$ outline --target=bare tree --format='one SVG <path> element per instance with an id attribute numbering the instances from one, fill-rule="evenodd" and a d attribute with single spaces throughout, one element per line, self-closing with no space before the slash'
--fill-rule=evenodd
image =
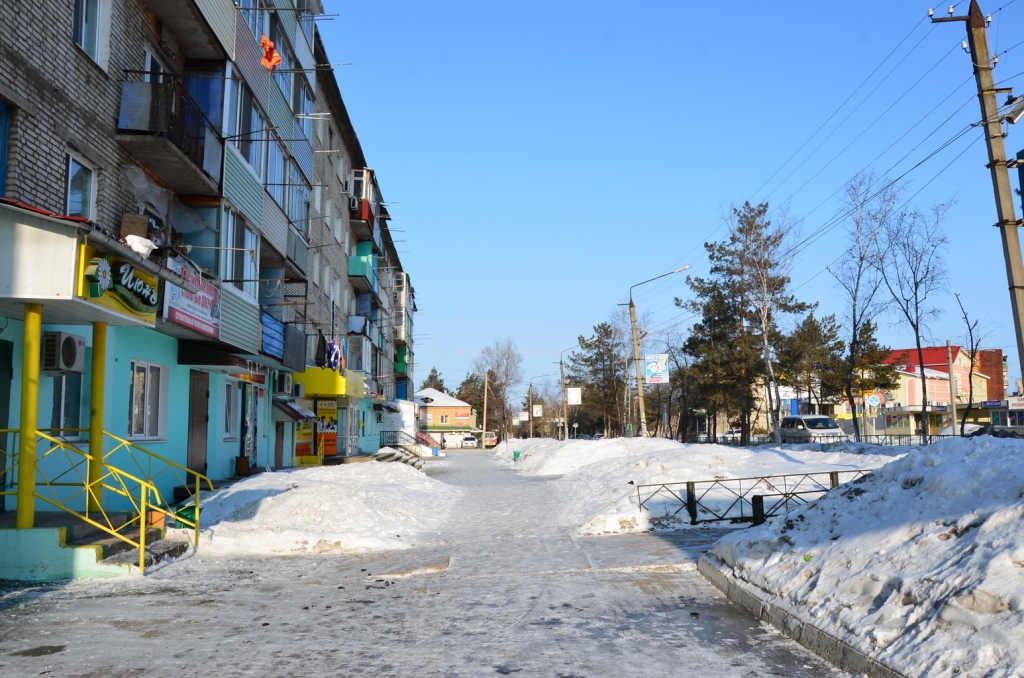
<path id="1" fill-rule="evenodd" d="M 878 252 L 874 264 L 883 283 L 890 295 L 889 310 L 908 324 L 913 333 L 919 362 L 922 393 L 921 419 L 923 430 L 927 434 L 928 400 L 922 342 L 931 320 L 939 315 L 940 309 L 932 303 L 934 295 L 944 289 L 948 277 L 943 255 L 948 242 L 941 226 L 951 204 L 945 203 L 934 206 L 929 214 L 915 208 L 895 214 L 881 225 Z"/>
<path id="2" fill-rule="evenodd" d="M 978 350 L 986 338 L 984 330 L 980 328 L 978 319 L 971 320 L 961 301 L 959 294 L 955 294 L 965 325 L 965 347 L 969 360 L 968 387 L 968 405 L 961 424 L 960 436 L 964 436 L 967 419 L 970 415 L 973 405 L 974 388 L 973 382 Z M 953 419 L 955 426 L 955 409 Z"/>
<path id="3" fill-rule="evenodd" d="M 496 417 L 500 423 L 501 435 L 506 435 L 509 428 L 511 408 L 511 390 L 523 381 L 522 364 L 523 359 L 512 337 L 497 339 L 489 346 L 485 347 L 471 365 L 472 370 L 480 375 L 488 374 L 488 405 L 493 404 Z M 484 420 L 482 428 L 487 431 L 487 422 Z"/>
<path id="4" fill-rule="evenodd" d="M 889 182 L 876 189 L 877 181 L 872 174 L 854 176 L 845 188 L 845 197 L 842 209 L 848 217 L 847 247 L 837 262 L 827 268 L 846 295 L 846 310 L 843 315 L 844 326 L 848 334 L 844 381 L 844 391 L 851 412 L 856 412 L 855 400 L 858 360 L 862 352 L 860 341 L 864 325 L 872 322 L 884 307 L 878 295 L 882 280 L 874 263 L 877 258 L 879 234 L 891 218 L 903 188 Z M 855 439 L 860 440 L 860 422 L 855 415 L 853 419 Z"/>

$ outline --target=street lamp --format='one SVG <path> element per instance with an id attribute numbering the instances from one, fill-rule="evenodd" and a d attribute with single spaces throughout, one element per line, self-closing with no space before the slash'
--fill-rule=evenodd
<path id="1" fill-rule="evenodd" d="M 637 390 L 640 424 L 640 437 L 649 437 L 646 424 L 642 376 L 641 371 L 641 362 L 639 350 L 639 342 L 637 332 L 635 307 L 632 297 L 632 289 L 667 276 L 679 273 L 692 267 L 689 264 L 669 272 L 633 285 L 629 289 L 629 307 L 637 386 Z"/>
<path id="2" fill-rule="evenodd" d="M 563 421 L 562 425 L 563 433 L 563 440 L 567 440 L 568 436 L 567 431 L 568 426 L 567 409 L 567 395 L 564 376 L 564 353 L 577 348 L 584 347 L 592 343 L 596 340 L 595 336 L 580 342 L 575 345 L 561 351 L 559 363 L 560 369 L 561 390 L 563 409 Z"/>
<path id="3" fill-rule="evenodd" d="M 559 373 L 548 373 L 550 374 L 539 375 L 530 379 L 528 391 L 529 395 L 529 424 L 530 428 L 529 431 L 531 440 L 534 436 L 533 421 L 533 412 L 532 387 L 532 382 L 534 379 L 538 379 L 549 376 L 554 376 Z"/>

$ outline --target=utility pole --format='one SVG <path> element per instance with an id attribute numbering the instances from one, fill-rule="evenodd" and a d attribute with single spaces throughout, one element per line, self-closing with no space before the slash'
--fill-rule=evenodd
<path id="1" fill-rule="evenodd" d="M 952 434 L 956 435 L 957 420 L 956 411 L 955 380 L 954 382 L 951 340 L 947 340 L 947 359 L 948 377 L 950 396 L 950 409 L 952 413 Z"/>
<path id="2" fill-rule="evenodd" d="M 630 296 L 629 305 L 629 309 L 631 325 L 635 368 L 637 384 L 637 396 L 639 412 L 640 426 L 640 437 L 649 437 L 646 423 L 643 384 L 641 369 L 641 363 L 636 322 L 635 306 Z"/>
<path id="3" fill-rule="evenodd" d="M 529 419 L 529 436 L 532 440 L 534 434 L 533 421 L 533 411 L 532 388 L 532 380 L 529 386 L 529 413 L 528 411 Z"/>
<path id="4" fill-rule="evenodd" d="M 567 441 L 567 402 L 564 373 L 564 362 L 561 358 L 559 362 L 560 370 L 561 392 L 563 409 L 562 434 L 562 439 Z"/>
<path id="5" fill-rule="evenodd" d="M 485 368 L 485 381 L 484 388 L 483 411 L 482 434 L 481 441 L 486 440 L 487 424 L 487 407 L 488 391 L 489 369 Z M 483 449 L 483 441 L 481 443 L 481 449 Z"/>
<path id="6" fill-rule="evenodd" d="M 1004 136 L 998 109 L 997 94 L 1010 92 L 1009 88 L 995 88 L 986 33 L 986 20 L 976 0 L 972 0 L 967 16 L 932 17 L 932 23 L 956 21 L 966 21 L 969 50 L 974 69 L 988 153 L 990 171 L 994 190 L 998 221 L 995 226 L 1000 229 L 1020 366 L 1024 370 L 1024 329 L 1020 312 L 1024 309 L 1024 263 L 1022 259 L 1018 228 L 1022 224 L 1016 218 L 1004 144 Z"/>

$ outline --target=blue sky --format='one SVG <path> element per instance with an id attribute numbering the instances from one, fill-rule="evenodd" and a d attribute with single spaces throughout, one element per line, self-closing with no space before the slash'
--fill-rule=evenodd
<path id="1" fill-rule="evenodd" d="M 524 357 L 526 377 L 553 372 L 559 352 L 608 316 L 631 285 L 689 262 L 698 276 L 708 271 L 702 243 L 724 237 L 721 213 L 747 199 L 785 205 L 807 236 L 839 210 L 838 190 L 858 170 L 883 173 L 909 154 L 888 176 L 896 177 L 980 118 L 962 23 L 929 24 L 925 4 L 904 1 L 861 5 L 846 3 L 719 3 L 575 1 L 325 3 L 325 10 L 341 16 L 319 23 L 332 62 L 354 62 L 335 71 L 366 156 L 389 203 L 400 254 L 417 292 L 416 384 L 436 365 L 449 385 L 456 386 L 479 351 L 497 337 L 513 336 Z M 1011 381 L 1020 376 L 985 146 L 975 128 L 906 176 L 920 206 L 956 198 L 948 219 L 950 288 L 989 329 L 989 344 L 1011 355 Z M 802 300 L 819 303 L 819 315 L 841 311 L 839 293 L 825 268 L 843 249 L 841 225 L 810 245 L 793 264 L 793 286 Z M 1024 91 L 1024 2 L 1001 0 L 981 5 L 994 16 L 988 39 L 1001 54 L 995 78 Z M 683 274 L 640 289 L 634 298 L 655 329 L 688 324 L 672 297 L 690 297 Z M 958 342 L 964 328 L 951 293 L 935 300 L 944 313 L 931 327 L 930 340 Z M 881 318 L 882 339 L 894 347 L 910 346 L 913 338 L 895 317 Z M 1007 153 L 1024 149 L 1024 125 L 1008 127 Z M 782 166 L 838 108 L 838 112 L 788 165 Z M 855 92 L 894 48 L 896 52 Z"/>

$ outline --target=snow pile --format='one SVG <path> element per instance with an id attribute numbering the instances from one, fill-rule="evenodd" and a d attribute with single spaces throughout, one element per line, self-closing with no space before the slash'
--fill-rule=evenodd
<path id="1" fill-rule="evenodd" d="M 666 493 L 645 504 L 646 510 L 641 511 L 637 504 L 637 485 L 735 478 L 744 478 L 793 473 L 823 472 L 877 468 L 906 452 L 907 448 L 890 448 L 846 443 L 822 453 L 819 445 L 736 447 L 713 444 L 685 444 L 661 438 L 617 438 L 600 441 L 559 441 L 548 439 L 513 440 L 496 447 L 493 453 L 522 472 L 531 475 L 564 475 L 556 481 L 559 496 L 563 497 L 562 520 L 585 535 L 687 528 L 690 520 L 679 502 Z M 513 463 L 514 451 L 520 451 L 520 460 Z"/>
<path id="2" fill-rule="evenodd" d="M 461 490 L 441 483 L 406 465 L 394 463 L 361 463 L 259 474 L 202 497 L 200 553 L 217 555 L 260 554 L 280 554 L 298 552 L 332 552 L 365 549 L 377 550 L 406 548 L 436 532 L 446 519 Z"/>
<path id="3" fill-rule="evenodd" d="M 807 506 L 771 520 L 764 526 L 729 534 L 710 551 L 731 573 L 781 600 L 796 616 L 846 641 L 867 654 L 908 675 L 1020 677 L 1024 671 L 1024 441 L 987 438 L 955 439 L 917 449 L 860 481 L 845 485 Z"/>

